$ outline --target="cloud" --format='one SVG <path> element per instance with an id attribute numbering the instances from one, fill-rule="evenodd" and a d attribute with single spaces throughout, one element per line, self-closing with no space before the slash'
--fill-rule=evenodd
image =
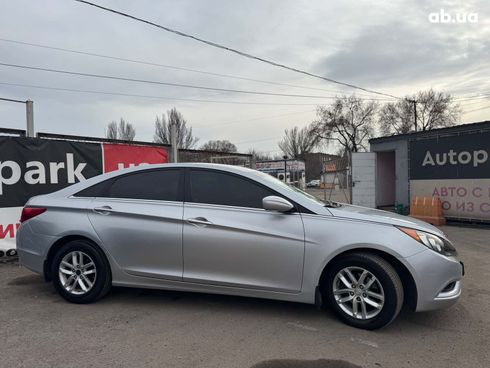
<path id="1" fill-rule="evenodd" d="M 398 94 L 412 93 L 421 88 L 432 86 L 452 90 L 459 94 L 488 89 L 489 53 L 488 0 L 469 0 L 464 3 L 432 1 L 385 1 L 347 0 L 340 2 L 304 0 L 199 1 L 191 0 L 157 2 L 150 0 L 99 0 L 102 4 L 260 56 L 351 83 Z M 225 78 L 52 51 L 0 42 L 0 61 L 85 72 L 217 87 L 285 93 L 325 94 L 348 93 L 352 90 L 250 60 L 182 38 L 143 24 L 72 2 L 53 0 L 38 2 L 19 0 L 2 4 L 0 15 L 0 34 L 6 38 L 214 72 L 324 89 L 318 91 Z M 56 133 L 103 136 L 106 123 L 123 117 L 135 124 L 139 140 L 152 140 L 155 116 L 175 106 L 182 112 L 203 142 L 208 139 L 228 139 L 233 142 L 258 142 L 238 144 L 243 151 L 252 146 L 262 150 L 275 150 L 285 128 L 307 125 L 314 117 L 314 106 L 230 105 L 77 93 L 0 85 L 0 96 L 34 100 L 36 130 Z M 252 96 L 70 76 L 0 67 L 0 81 L 68 88 L 187 98 L 250 102 L 311 103 L 328 103 L 330 100 Z M 434 25 L 427 21 L 428 14 L 442 7 L 454 11 L 478 11 L 480 22 L 476 25 Z M 0 126 L 23 128 L 26 123 L 22 106 L 1 103 L 0 108 Z M 487 110 L 481 110 L 469 116 L 483 121 Z M 243 124 L 215 127 L 209 125 L 244 120 Z M 261 141 L 276 136 L 277 140 Z"/>
<path id="2" fill-rule="evenodd" d="M 342 49 L 331 55 L 327 56 L 316 65 L 316 70 L 339 80 L 344 80 L 373 87 L 400 86 L 414 82 L 425 82 L 429 84 L 435 80 L 442 78 L 449 80 L 454 79 L 454 73 L 458 73 L 460 78 L 477 68 L 483 67 L 488 68 L 488 55 L 490 55 L 490 43 L 488 39 L 471 38 L 460 37 L 458 28 L 463 25 L 456 26 L 454 30 L 449 32 L 431 32 L 431 28 L 440 25 L 426 24 L 402 24 L 395 22 L 366 27 L 361 34 L 357 35 L 345 43 Z"/>

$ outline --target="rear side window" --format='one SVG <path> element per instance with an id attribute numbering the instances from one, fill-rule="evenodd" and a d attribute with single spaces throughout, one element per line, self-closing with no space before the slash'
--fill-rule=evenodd
<path id="1" fill-rule="evenodd" d="M 85 196 L 132 199 L 179 201 L 179 189 L 181 185 L 181 170 L 165 170 L 141 171 L 111 179 L 105 182 L 97 184 L 78 193 L 77 196 Z"/>
<path id="2" fill-rule="evenodd" d="M 99 183 L 84 189 L 81 191 L 75 194 L 74 196 L 79 197 L 100 197 L 104 195 L 106 189 L 110 184 L 113 180 L 111 179 Z"/>
<path id="3" fill-rule="evenodd" d="M 232 175 L 215 171 L 203 170 L 191 170 L 190 181 L 190 189 L 191 201 L 195 203 L 202 203 L 223 205 L 243 207 L 262 208 L 262 199 L 267 196 L 274 195 L 272 191 L 260 185 L 248 180 Z"/>

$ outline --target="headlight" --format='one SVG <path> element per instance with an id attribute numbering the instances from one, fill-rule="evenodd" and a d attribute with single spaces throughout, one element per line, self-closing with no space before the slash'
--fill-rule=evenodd
<path id="1" fill-rule="evenodd" d="M 426 232 L 408 228 L 398 227 L 401 231 L 413 238 L 415 240 L 421 243 L 431 249 L 441 254 L 448 256 L 452 256 L 457 254 L 457 252 L 453 245 L 447 240 L 435 235 Z"/>

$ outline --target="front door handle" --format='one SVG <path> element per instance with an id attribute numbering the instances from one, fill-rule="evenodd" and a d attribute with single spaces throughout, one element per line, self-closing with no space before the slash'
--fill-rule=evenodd
<path id="1" fill-rule="evenodd" d="M 202 217 L 197 217 L 195 218 L 190 218 L 186 220 L 188 223 L 198 225 L 210 225 L 213 223 L 209 221 L 206 218 Z"/>
<path id="2" fill-rule="evenodd" d="M 96 213 L 103 215 L 108 215 L 113 211 L 112 207 L 108 206 L 103 206 L 101 207 L 97 207 L 93 208 L 93 211 Z"/>

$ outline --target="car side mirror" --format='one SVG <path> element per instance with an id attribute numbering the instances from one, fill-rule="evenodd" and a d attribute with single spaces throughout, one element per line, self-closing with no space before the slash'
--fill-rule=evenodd
<path id="1" fill-rule="evenodd" d="M 262 203 L 265 210 L 282 212 L 286 212 L 289 211 L 294 208 L 293 204 L 287 200 L 281 197 L 277 196 L 268 196 L 264 198 L 263 197 Z"/>

